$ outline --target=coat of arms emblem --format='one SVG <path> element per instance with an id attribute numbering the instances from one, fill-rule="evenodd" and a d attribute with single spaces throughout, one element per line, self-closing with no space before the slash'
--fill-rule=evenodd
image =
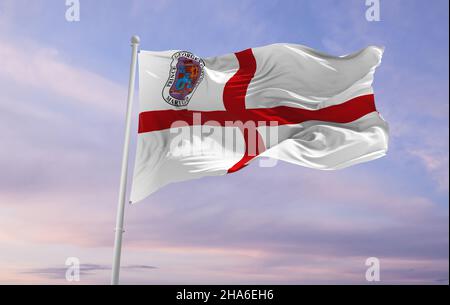
<path id="1" fill-rule="evenodd" d="M 202 59 L 187 51 L 179 51 L 172 55 L 172 61 L 169 73 L 169 77 L 163 90 L 162 94 L 165 101 L 171 105 L 177 107 L 181 107 L 186 106 L 189 102 L 196 89 L 202 80 L 204 75 L 204 67 L 205 65 Z"/>

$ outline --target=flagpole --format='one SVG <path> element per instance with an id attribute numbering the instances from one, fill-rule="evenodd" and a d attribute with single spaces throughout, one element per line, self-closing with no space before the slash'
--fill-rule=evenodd
<path id="1" fill-rule="evenodd" d="M 137 57 L 140 40 L 138 36 L 132 36 L 131 41 L 132 53 L 130 71 L 128 93 L 127 101 L 126 120 L 125 135 L 121 169 L 120 186 L 116 221 L 115 234 L 114 256 L 113 259 L 111 283 L 113 285 L 119 285 L 119 280 L 120 265 L 122 242 L 122 238 L 124 231 L 123 227 L 126 196 L 126 190 L 128 166 L 129 148 L 131 123 L 132 105 L 134 95 L 135 79 L 137 61 Z"/>

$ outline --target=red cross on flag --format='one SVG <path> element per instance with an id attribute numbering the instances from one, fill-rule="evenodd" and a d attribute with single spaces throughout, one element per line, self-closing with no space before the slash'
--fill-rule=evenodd
<path id="1" fill-rule="evenodd" d="M 388 143 L 388 126 L 375 107 L 372 85 L 375 70 L 382 60 L 383 48 L 369 47 L 354 54 L 338 57 L 330 56 L 300 45 L 288 44 L 275 44 L 267 46 L 249 49 L 233 54 L 203 59 L 187 51 L 139 52 L 139 94 L 140 102 L 137 147 L 131 195 L 131 202 L 137 202 L 169 183 L 235 172 L 259 157 L 267 157 L 317 169 L 334 170 L 378 158 L 386 154 Z"/>

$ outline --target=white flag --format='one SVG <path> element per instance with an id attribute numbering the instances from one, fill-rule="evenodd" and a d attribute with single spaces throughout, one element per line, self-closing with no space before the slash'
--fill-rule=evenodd
<path id="1" fill-rule="evenodd" d="M 166 184 L 206 176 L 221 175 L 239 170 L 259 156 L 269 157 L 308 167 L 326 170 L 342 168 L 385 155 L 388 145 L 388 125 L 381 117 L 375 107 L 372 85 L 375 70 L 382 60 L 383 48 L 369 47 L 355 54 L 339 57 L 329 56 L 300 45 L 286 44 L 276 44 L 246 50 L 234 54 L 202 59 L 187 51 L 139 52 L 139 93 L 140 101 L 139 130 L 131 197 L 131 202 L 137 202 Z"/>

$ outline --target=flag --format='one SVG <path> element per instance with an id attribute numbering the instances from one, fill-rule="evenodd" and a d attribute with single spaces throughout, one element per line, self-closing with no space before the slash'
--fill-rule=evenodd
<path id="1" fill-rule="evenodd" d="M 378 158 L 386 154 L 388 143 L 388 126 L 376 109 L 372 85 L 375 69 L 380 65 L 383 52 L 382 48 L 370 46 L 354 54 L 338 57 L 327 55 L 304 46 L 291 44 L 276 44 L 244 50 L 237 53 L 203 59 L 188 51 L 165 51 L 159 52 L 141 51 L 139 55 L 139 122 L 135 163 L 130 202 L 137 202 L 167 184 L 207 176 L 222 175 L 240 170 L 256 158 L 265 157 L 323 170 L 334 170 Z"/>

